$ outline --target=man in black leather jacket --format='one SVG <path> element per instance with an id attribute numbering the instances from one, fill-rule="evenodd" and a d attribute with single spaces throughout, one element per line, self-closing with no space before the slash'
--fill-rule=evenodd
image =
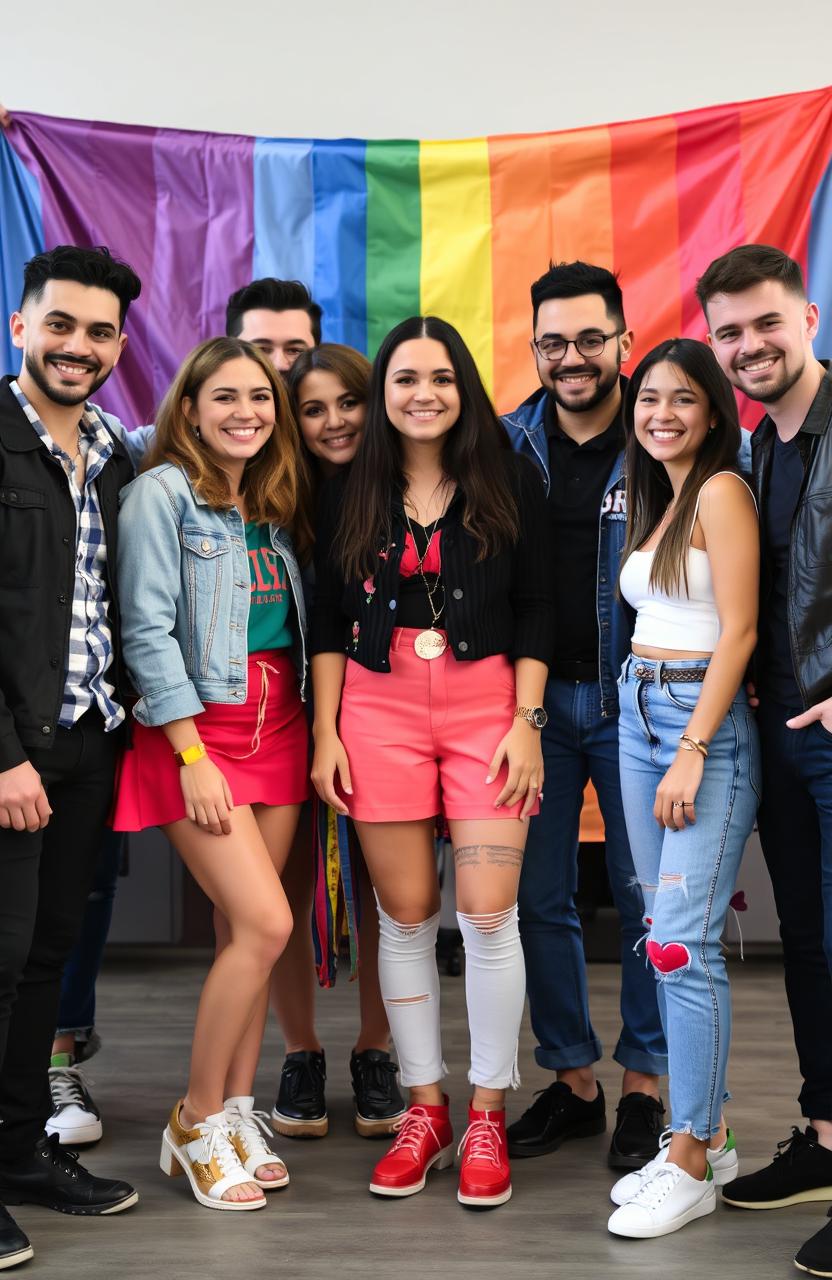
<path id="1" fill-rule="evenodd" d="M 60 246 L 26 263 L 22 304 L 11 320 L 12 341 L 23 352 L 20 373 L 0 380 L 0 1122 L 0 1202 L 35 1203 L 77 1215 L 119 1212 L 137 1201 L 129 1184 L 92 1176 L 42 1131 L 51 1110 L 48 1071 L 62 968 L 79 930 L 112 795 L 117 746 L 126 714 L 119 650 L 115 560 L 119 490 L 134 474 L 127 454 L 89 398 L 109 376 L 125 345 L 124 317 L 141 284 L 131 269 L 104 251 Z M 31 1257 L 31 1245 L 4 1209 L 0 1211 L 0 1268 Z"/>
<path id="2" fill-rule="evenodd" d="M 776 247 L 746 244 L 711 264 L 696 287 L 708 321 L 710 342 L 720 365 L 735 386 L 767 411 L 752 437 L 754 487 L 759 508 L 762 549 L 761 602 L 755 677 L 762 756 L 762 799 L 758 825 L 780 920 L 787 992 L 803 1083 L 799 1101 L 809 1123 L 804 1133 L 795 1127 L 786 1151 L 769 1166 L 726 1185 L 722 1196 L 732 1204 L 757 1210 L 832 1196 L 832 375 L 814 355 L 813 342 L 818 330 L 818 308 L 807 299 L 800 265 Z M 798 1265 L 814 1274 L 832 1274 L 832 1222 L 799 1250 Z"/>

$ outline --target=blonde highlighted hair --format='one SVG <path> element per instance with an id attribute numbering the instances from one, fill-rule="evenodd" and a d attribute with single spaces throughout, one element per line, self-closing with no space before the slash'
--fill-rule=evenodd
<path id="1" fill-rule="evenodd" d="M 185 413 L 184 400 L 195 404 L 202 386 L 227 362 L 243 357 L 257 364 L 273 394 L 275 409 L 275 428 L 259 452 L 247 463 L 239 490 L 245 499 L 248 520 L 255 524 L 274 523 L 290 531 L 298 556 L 306 558 L 312 542 L 309 518 L 309 485 L 307 469 L 300 450 L 300 436 L 283 381 L 271 363 L 253 345 L 234 337 L 219 337 L 200 344 L 185 358 L 159 409 L 153 446 L 144 460 L 143 471 L 167 461 L 184 469 L 196 493 L 212 508 L 220 510 L 233 506 L 227 475 L 199 438 Z"/>

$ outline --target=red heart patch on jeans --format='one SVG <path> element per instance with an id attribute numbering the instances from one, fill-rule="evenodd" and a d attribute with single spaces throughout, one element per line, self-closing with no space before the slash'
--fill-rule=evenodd
<path id="1" fill-rule="evenodd" d="M 651 939 L 646 944 L 647 955 L 654 967 L 661 973 L 666 975 L 676 971 L 690 966 L 691 958 L 688 948 L 683 944 L 672 942 L 664 945 Z"/>

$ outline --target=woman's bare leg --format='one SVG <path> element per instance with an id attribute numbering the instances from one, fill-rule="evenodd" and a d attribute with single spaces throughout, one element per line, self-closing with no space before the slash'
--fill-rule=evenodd
<path id="1" fill-rule="evenodd" d="M 291 914 L 276 871 L 250 806 L 239 806 L 231 814 L 231 833 L 218 837 L 204 831 L 187 818 L 162 828 L 198 883 L 229 924 L 229 939 L 214 961 L 202 989 L 196 1017 L 188 1087 L 182 1107 L 182 1123 L 188 1128 L 223 1110 L 227 1081 L 232 1060 L 259 1006 L 270 971 L 285 945 L 292 928 Z M 263 1194 L 254 1182 L 227 1191 L 223 1199 L 256 1199 Z"/>
<path id="2" fill-rule="evenodd" d="M 314 873 L 311 816 L 309 806 L 305 806 L 282 875 L 282 883 L 296 923 L 288 944 L 273 970 L 270 981 L 270 1002 L 283 1035 L 286 1054 L 301 1051 L 321 1052 L 321 1045 L 315 1028 L 315 1012 L 316 980 L 311 925 Z"/>

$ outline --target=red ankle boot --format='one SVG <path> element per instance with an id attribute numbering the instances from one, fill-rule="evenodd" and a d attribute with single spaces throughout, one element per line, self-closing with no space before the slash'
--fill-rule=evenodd
<path id="1" fill-rule="evenodd" d="M 449 1114 L 448 1099 L 445 1095 L 443 1105 L 411 1105 L 396 1123 L 397 1137 L 386 1154 L 375 1167 L 370 1185 L 370 1191 L 380 1196 L 405 1197 L 417 1193 L 424 1188 L 428 1170 L 433 1167 L 440 1169 L 453 1165 L 453 1136 Z"/>
<path id="2" fill-rule="evenodd" d="M 476 1207 L 493 1207 L 508 1201 L 512 1192 L 505 1126 L 505 1110 L 476 1110 L 469 1105 L 469 1125 L 458 1148 L 461 1158 L 458 1198 L 461 1204 Z"/>

